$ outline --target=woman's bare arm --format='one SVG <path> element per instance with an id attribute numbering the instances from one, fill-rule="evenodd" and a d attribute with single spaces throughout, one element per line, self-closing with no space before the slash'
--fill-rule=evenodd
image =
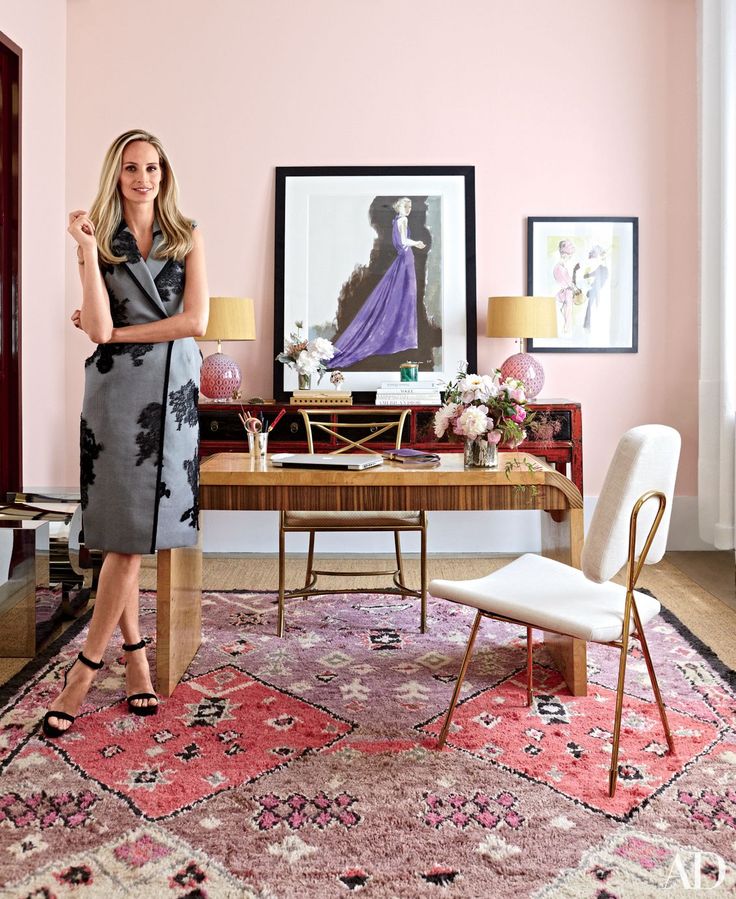
<path id="1" fill-rule="evenodd" d="M 80 310 L 79 325 L 94 343 L 105 343 L 109 340 L 113 327 L 109 303 L 109 297 L 98 264 L 98 252 L 93 226 L 85 211 L 77 210 L 70 214 L 68 231 L 78 243 L 77 253 L 82 289 L 82 302 Z"/>
<path id="2" fill-rule="evenodd" d="M 209 309 L 209 298 L 205 265 L 204 244 L 200 229 L 196 228 L 193 233 L 193 246 L 186 258 L 186 278 L 182 312 L 156 322 L 113 328 L 108 343 L 158 343 L 186 337 L 201 337 L 206 331 Z"/>

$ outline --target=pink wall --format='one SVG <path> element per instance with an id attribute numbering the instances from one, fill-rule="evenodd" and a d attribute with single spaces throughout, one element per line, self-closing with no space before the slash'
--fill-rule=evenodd
<path id="1" fill-rule="evenodd" d="M 525 220 L 527 215 L 634 215 L 640 218 L 640 352 L 636 355 L 546 355 L 547 395 L 581 399 L 584 408 L 586 492 L 596 496 L 617 437 L 628 427 L 648 421 L 669 422 L 681 431 L 685 440 L 678 493 L 695 494 L 697 394 L 696 121 L 696 0 L 558 0 L 554 3 L 465 0 L 450 6 L 443 0 L 408 5 L 380 0 L 352 4 L 341 0 L 218 0 L 205 6 L 200 0 L 127 0 L 124 8 L 110 0 L 73 0 L 68 5 L 67 207 L 87 206 L 93 197 L 103 152 L 114 135 L 135 125 L 150 129 L 165 141 L 181 181 L 183 209 L 200 221 L 208 246 L 210 293 L 256 297 L 259 341 L 227 347 L 245 368 L 247 393 L 271 395 L 273 275 L 274 169 L 276 165 L 372 164 L 472 164 L 476 165 L 479 331 L 484 333 L 486 296 L 525 291 Z M 80 404 L 86 339 L 66 327 L 69 410 Z M 500 364 L 513 348 L 511 342 L 479 339 L 480 370 Z M 67 481 L 76 478 L 76 417 L 70 413 L 66 433 Z M 79 294 L 71 244 L 67 248 L 67 313 Z"/>
<path id="2" fill-rule="evenodd" d="M 23 470 L 25 486 L 41 487 L 62 485 L 68 482 L 67 467 L 63 452 L 58 451 L 72 422 L 78 422 L 78 409 L 68 415 L 66 381 L 67 352 L 64 292 L 65 262 L 65 104 L 66 4 L 37 0 L 2 0 L 0 7 L 0 30 L 22 48 L 22 258 L 22 328 Z M 70 409 L 76 407 L 74 397 Z"/>

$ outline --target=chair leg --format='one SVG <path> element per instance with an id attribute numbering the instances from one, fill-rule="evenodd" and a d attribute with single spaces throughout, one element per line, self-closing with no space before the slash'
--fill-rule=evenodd
<path id="1" fill-rule="evenodd" d="M 308 550 L 306 574 L 304 588 L 309 589 L 312 584 L 313 577 L 312 572 L 314 556 L 315 538 L 315 531 L 309 531 L 309 537 Z"/>
<path id="2" fill-rule="evenodd" d="M 421 601 L 420 624 L 420 632 L 425 633 L 427 629 L 427 524 L 424 512 L 421 513 L 422 523 L 422 528 L 420 532 L 420 579 Z"/>
<path id="3" fill-rule="evenodd" d="M 285 567 L 285 532 L 283 526 L 283 513 L 282 511 L 279 532 L 279 571 L 278 575 L 279 579 L 278 609 L 277 626 L 277 637 L 284 637 L 284 621 Z"/>
<path id="4" fill-rule="evenodd" d="M 623 622 L 618 680 L 614 730 L 611 763 L 609 774 L 609 796 L 613 798 L 616 788 L 618 772 L 618 762 L 620 734 L 625 680 L 625 676 L 629 638 L 632 597 L 632 592 L 627 591 Z"/>
<path id="5" fill-rule="evenodd" d="M 635 626 L 647 667 L 652 687 L 659 710 L 669 750 L 672 754 L 675 752 L 674 742 L 671 734 L 664 705 L 643 628 L 638 612 L 635 600 L 632 599 L 632 607 Z"/>
<path id="6" fill-rule="evenodd" d="M 401 551 L 400 534 L 398 531 L 394 531 L 395 549 L 396 560 L 398 576 L 398 581 L 402 589 L 406 588 L 404 577 L 403 560 Z"/>
<path id="7" fill-rule="evenodd" d="M 482 618 L 482 614 L 479 610 L 474 620 L 465 653 L 447 714 L 438 738 L 438 748 L 442 749 L 446 739 L 460 692 L 466 673 L 472 653 L 473 647 Z"/>
<path id="8" fill-rule="evenodd" d="M 533 631 L 531 627 L 527 627 L 527 706 L 530 707 L 533 701 Z"/>

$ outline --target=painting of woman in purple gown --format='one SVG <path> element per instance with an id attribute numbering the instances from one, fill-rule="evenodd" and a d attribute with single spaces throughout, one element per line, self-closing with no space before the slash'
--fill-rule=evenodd
<path id="1" fill-rule="evenodd" d="M 372 203 L 369 212 L 371 224 L 378 234 L 368 266 L 357 266 L 341 291 L 337 311 L 337 330 L 334 342 L 336 352 L 329 366 L 335 371 L 368 366 L 372 370 L 396 370 L 400 362 L 415 361 L 431 367 L 434 348 L 441 345 L 441 327 L 429 318 L 423 300 L 426 277 L 426 251 L 430 250 L 432 241 L 426 222 L 426 215 L 416 215 L 417 226 L 425 239 L 413 239 L 410 222 L 413 206 L 412 199 L 405 196 L 391 202 L 391 198 L 377 197 Z M 421 213 L 426 213 L 426 198 L 420 198 Z M 386 222 L 387 208 L 393 213 L 389 229 Z M 392 237 L 389 247 L 385 238 L 389 232 Z"/>
<path id="2" fill-rule="evenodd" d="M 274 359 L 279 355 L 296 321 L 303 322 L 306 339 L 328 339 L 336 349 L 328 368 L 344 373 L 343 388 L 366 403 L 383 383 L 399 381 L 401 364 L 416 363 L 419 381 L 433 386 L 454 376 L 460 362 L 476 358 L 474 208 L 474 172 L 471 166 L 428 166 L 370 167 L 276 167 L 275 295 L 274 300 Z M 298 388 L 297 374 L 277 361 L 274 368 L 274 395 L 281 400 Z"/>

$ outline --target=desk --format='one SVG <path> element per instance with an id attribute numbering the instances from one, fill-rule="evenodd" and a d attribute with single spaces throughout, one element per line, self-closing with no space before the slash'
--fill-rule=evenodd
<path id="1" fill-rule="evenodd" d="M 202 460 L 200 481 L 200 509 L 207 510 L 395 511 L 424 510 L 428 511 L 543 510 L 542 525 L 543 553 L 579 568 L 583 537 L 583 501 L 575 484 L 541 460 L 526 453 L 500 453 L 498 470 L 464 468 L 461 454 L 441 454 L 441 464 L 434 468 L 412 468 L 390 463 L 364 471 L 340 471 L 273 467 L 268 459 L 253 459 L 245 453 L 223 453 Z M 170 694 L 196 653 L 201 639 L 201 546 L 159 552 L 157 639 L 157 666 L 158 690 L 165 696 Z M 545 641 L 574 695 L 586 694 L 586 643 L 545 633 Z M 506 474 L 506 462 L 520 464 Z M 527 461 L 536 468 L 530 472 L 526 466 Z"/>
<path id="2" fill-rule="evenodd" d="M 583 443 L 581 403 L 565 399 L 534 399 L 527 407 L 538 415 L 527 433 L 524 449 L 544 458 L 558 470 L 569 477 L 583 494 Z M 204 457 L 221 452 L 242 452 L 246 450 L 243 427 L 238 417 L 244 406 L 239 402 L 205 402 L 199 404 L 200 438 L 200 456 Z M 307 438 L 298 405 L 266 403 L 262 405 L 245 404 L 255 412 L 262 412 L 272 421 L 282 410 L 284 414 L 269 437 L 269 449 L 273 452 L 307 452 Z M 434 418 L 437 406 L 414 406 L 404 428 L 402 445 L 437 453 L 463 452 L 463 441 L 450 442 L 448 434 L 439 440 L 434 433 Z M 385 411 L 394 407 L 367 405 L 334 408 L 311 407 L 314 411 L 329 412 L 335 417 L 347 408 L 354 412 L 365 411 L 365 421 L 372 421 L 376 409 Z M 317 434 L 315 452 L 327 453 L 336 449 L 336 442 Z M 374 448 L 380 451 L 394 448 L 392 435 L 383 445 L 376 441 Z"/>

